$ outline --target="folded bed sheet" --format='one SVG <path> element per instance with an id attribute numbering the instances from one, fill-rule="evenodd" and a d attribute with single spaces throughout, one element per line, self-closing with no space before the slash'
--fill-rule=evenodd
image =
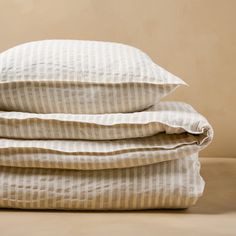
<path id="1" fill-rule="evenodd" d="M 199 171 L 198 152 L 204 148 L 212 141 L 213 131 L 207 120 L 189 105 L 181 102 L 160 102 L 159 104 L 141 112 L 97 115 L 51 114 L 38 114 L 14 112 L 0 112 L 0 207 L 35 209 L 107 210 L 123 210 L 157 208 L 185 208 L 193 205 L 202 194 L 204 187 L 204 182 L 200 176 Z"/>
<path id="2" fill-rule="evenodd" d="M 186 208 L 194 204 L 202 194 L 204 187 L 204 182 L 199 173 L 199 163 L 197 154 L 194 155 L 170 161 L 143 166 L 128 168 L 101 170 L 71 170 L 49 169 L 27 168 L 0 167 L 0 207 L 9 208 L 38 209 L 56 209 L 79 210 L 127 210 L 138 209 L 161 208 Z"/>
<path id="3" fill-rule="evenodd" d="M 55 119 L 49 120 L 45 118 L 33 118 L 31 120 L 22 116 L 16 118 L 16 113 L 11 114 L 3 112 L 1 116 L 1 133 L 5 138 L 0 139 L 0 166 L 6 166 L 38 168 L 79 169 L 86 170 L 120 168 L 125 168 L 146 165 L 186 157 L 200 151 L 209 144 L 212 138 L 212 128 L 204 117 L 199 114 L 190 106 L 184 103 L 172 102 L 163 102 L 158 105 L 144 112 L 125 114 L 116 114 L 104 116 L 98 115 L 74 116 L 64 115 L 62 124 Z M 46 139 L 34 140 L 24 140 L 30 133 L 32 138 L 40 137 Z M 65 140 L 51 140 L 49 139 L 57 135 Z M 81 138 L 78 140 L 66 140 L 70 135 L 74 138 Z M 40 136 L 42 129 L 44 134 Z M 55 121 L 56 127 L 52 125 Z M 58 118 L 57 114 L 54 118 Z M 111 140 L 107 139 L 111 136 Z M 16 139 L 9 139 L 13 137 Z"/>
<path id="4" fill-rule="evenodd" d="M 203 134 L 210 130 L 208 122 L 202 115 L 198 113 L 188 104 L 181 102 L 160 102 L 160 103 L 141 112 L 127 113 L 95 114 L 97 115 L 87 114 L 40 114 L 34 113 L 12 112 L 4 111 L 0 112 L 0 137 L 6 138 L 25 139 L 74 139 L 97 140 L 109 140 L 118 139 L 137 138 L 151 136 L 163 132 L 170 134 L 182 133 L 186 132 L 194 134 Z"/>

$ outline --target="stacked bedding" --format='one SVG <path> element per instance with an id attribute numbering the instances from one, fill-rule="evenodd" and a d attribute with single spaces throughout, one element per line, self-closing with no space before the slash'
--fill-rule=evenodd
<path id="1" fill-rule="evenodd" d="M 8 50 L 0 54 L 0 207 L 9 208 L 39 209 L 102 210 L 119 210 L 165 208 L 186 208 L 194 204 L 203 193 L 204 183 L 199 171 L 198 153 L 212 141 L 213 131 L 208 121 L 188 104 L 181 102 L 165 102 L 160 100 L 185 82 L 157 65 L 143 52 L 130 46 L 115 43 L 71 40 L 47 40 L 23 44 Z"/>

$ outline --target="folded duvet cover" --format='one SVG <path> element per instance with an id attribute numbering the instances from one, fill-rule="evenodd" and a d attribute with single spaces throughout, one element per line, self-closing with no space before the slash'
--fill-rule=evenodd
<path id="1" fill-rule="evenodd" d="M 199 174 L 198 152 L 207 146 L 212 141 L 213 131 L 207 120 L 187 104 L 178 102 L 162 102 L 142 112 L 97 115 L 39 114 L 12 112 L 0 112 L 0 207 L 51 209 L 132 209 L 159 208 L 184 208 L 194 204 L 203 191 L 204 184 Z"/>
<path id="2" fill-rule="evenodd" d="M 186 208 L 194 204 L 201 195 L 204 187 L 204 182 L 199 174 L 199 164 L 197 155 L 193 155 L 185 158 L 149 165 L 130 168 L 113 169 L 105 170 L 78 170 L 80 171 L 72 170 L 49 169 L 27 168 L 0 167 L 0 207 L 13 208 L 36 209 L 54 209 L 87 210 L 126 210 L 137 209 L 160 208 Z"/>

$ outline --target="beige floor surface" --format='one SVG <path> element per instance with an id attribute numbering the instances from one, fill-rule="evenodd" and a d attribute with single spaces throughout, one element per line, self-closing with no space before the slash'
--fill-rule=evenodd
<path id="1" fill-rule="evenodd" d="M 206 181 L 206 186 L 204 196 L 198 201 L 197 205 L 187 210 L 165 211 L 156 210 L 131 212 L 85 212 L 41 211 L 0 210 L 0 236 L 26 236 L 30 235 L 35 236 L 41 235 L 48 236 L 62 236 L 66 235 L 71 236 L 76 235 L 81 236 L 100 235 L 119 236 L 117 235 L 126 236 L 147 236 L 162 235 L 166 236 L 173 235 L 190 236 L 195 235 L 199 236 L 203 235 L 210 236 L 208 235 L 236 236 L 236 158 L 201 158 L 202 168 L 202 175 Z"/>

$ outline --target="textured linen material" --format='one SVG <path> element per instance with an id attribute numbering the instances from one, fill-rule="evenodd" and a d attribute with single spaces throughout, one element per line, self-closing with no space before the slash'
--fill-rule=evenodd
<path id="1" fill-rule="evenodd" d="M 76 140 L 70 141 L 50 140 L 34 140 L 30 141 L 24 140 L 2 139 L 0 141 L 0 165 L 5 166 L 30 167 L 48 168 L 79 169 L 99 169 L 122 168 L 145 165 L 184 157 L 197 152 L 209 145 L 210 139 L 206 134 L 198 136 L 185 133 L 168 135 L 162 133 L 155 136 L 144 138 L 129 139 L 125 140 L 103 141 L 94 141 Z"/>
<path id="2" fill-rule="evenodd" d="M 121 169 L 105 170 L 82 171 L 49 169 L 39 169 L 4 167 L 0 167 L 0 207 L 9 208 L 40 209 L 96 210 L 126 210 L 156 208 L 186 208 L 194 204 L 202 194 L 204 187 L 204 182 L 199 174 L 199 162 L 196 154 L 192 156 L 171 161 L 139 167 Z"/>
<path id="3" fill-rule="evenodd" d="M 92 116 L 97 118 L 89 121 L 96 122 L 97 129 L 93 134 L 95 138 L 109 137 L 109 133 L 114 138 L 115 138 L 107 127 L 118 124 L 121 126 L 122 120 L 126 126 L 119 130 L 127 135 L 125 139 L 103 140 L 35 140 L 13 139 L 0 138 L 0 165 L 7 166 L 41 168 L 78 169 L 88 170 L 101 169 L 124 168 L 146 165 L 176 159 L 190 155 L 200 151 L 204 148 L 211 142 L 213 135 L 213 130 L 205 118 L 200 115 L 188 105 L 183 103 L 163 102 L 158 105 L 158 113 L 154 107 L 153 116 L 148 112 L 140 112 L 136 114 L 129 114 L 133 119 L 120 119 L 120 114 L 112 115 L 110 119 L 106 119 L 102 116 Z M 155 135 L 146 137 L 150 133 L 148 128 L 146 134 L 144 128 L 147 123 L 155 124 Z M 137 134 L 140 129 L 143 134 L 141 138 L 130 138 L 130 133 Z M 66 115 L 65 116 L 68 129 L 77 125 L 70 122 Z M 18 135 L 26 133 L 23 128 L 20 128 L 14 133 Z M 14 122 L 8 126 L 4 123 L 1 127 L 6 129 L 10 126 L 15 127 Z M 69 135 L 70 130 L 60 129 L 61 133 Z M 81 130 L 81 137 L 85 137 L 86 130 Z M 127 125 L 134 125 L 132 130 L 127 129 Z M 144 127 L 138 127 L 137 124 L 143 124 Z M 91 117 L 85 116 L 88 122 Z M 54 130 L 55 134 L 59 134 L 57 130 Z M 48 129 L 50 134 L 52 130 Z"/>
<path id="4" fill-rule="evenodd" d="M 48 168 L 79 169 L 99 169 L 122 168 L 144 165 L 179 158 L 181 155 L 186 156 L 202 149 L 206 144 L 201 145 L 193 136 L 186 135 L 179 137 L 175 135 L 168 135 L 171 137 L 161 134 L 150 138 L 121 140 L 115 141 L 72 141 L 59 141 L 53 140 L 49 141 L 43 140 L 39 141 L 35 140 L 32 141 L 4 139 L 0 139 L 0 165 L 5 166 L 30 167 Z"/>
<path id="5" fill-rule="evenodd" d="M 70 40 L 45 40 L 23 44 L 10 49 L 0 54 L 0 110 L 32 112 L 39 113 L 67 113 L 80 114 L 103 113 L 131 112 L 145 109 L 156 103 L 161 99 L 180 85 L 185 84 L 182 80 L 168 72 L 156 64 L 143 52 L 135 48 L 122 44 L 105 42 Z"/>
<path id="6" fill-rule="evenodd" d="M 77 115 L 71 114 L 40 114 L 16 112 L 0 112 L 0 137 L 6 138 L 27 139 L 75 139 L 98 140 L 127 139 L 130 138 L 137 138 L 151 136 L 163 132 L 167 134 L 178 134 L 186 132 L 193 134 L 199 135 L 212 130 L 207 120 L 193 109 L 190 105 L 182 102 L 160 102 L 160 103 L 142 112 L 128 113 L 122 113 L 91 115 L 81 114 Z"/>
<path id="7" fill-rule="evenodd" d="M 200 151 L 208 145 L 211 139 L 207 134 L 197 135 L 192 135 L 187 133 L 179 134 L 169 134 L 161 133 L 154 136 L 144 138 L 140 138 L 108 141 L 95 141 L 75 140 L 71 141 L 59 140 L 24 140 L 2 139 L 0 141 L 0 165 L 5 166 L 28 167 L 48 168 L 71 169 L 82 169 L 86 170 L 93 169 L 102 169 L 123 168 L 146 165 L 184 157 Z"/>

